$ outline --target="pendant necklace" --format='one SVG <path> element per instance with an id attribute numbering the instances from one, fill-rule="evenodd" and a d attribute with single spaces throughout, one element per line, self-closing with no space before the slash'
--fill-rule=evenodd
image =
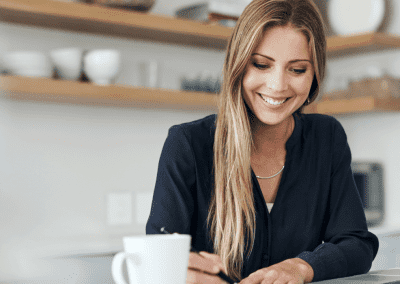
<path id="1" fill-rule="evenodd" d="M 262 179 L 268 179 L 272 178 L 276 176 L 282 172 L 284 168 L 284 165 L 277 173 L 271 176 L 267 177 L 261 177 L 256 175 L 257 178 Z"/>
<path id="2" fill-rule="evenodd" d="M 264 177 L 258 176 L 257 175 L 255 176 L 259 179 L 269 179 L 274 177 L 278 175 L 283 171 L 284 167 L 284 164 L 283 166 L 277 173 L 273 175 L 268 177 Z M 293 125 L 291 122 L 290 128 L 292 128 L 292 124 Z"/>

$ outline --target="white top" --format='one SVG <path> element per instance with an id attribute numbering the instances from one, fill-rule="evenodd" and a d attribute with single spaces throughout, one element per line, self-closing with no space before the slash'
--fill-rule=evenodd
<path id="1" fill-rule="evenodd" d="M 271 212 L 272 208 L 274 204 L 275 203 L 266 203 L 267 207 L 269 212 Z"/>

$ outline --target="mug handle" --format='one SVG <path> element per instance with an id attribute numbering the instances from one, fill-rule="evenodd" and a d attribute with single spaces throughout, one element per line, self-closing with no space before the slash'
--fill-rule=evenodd
<path id="1" fill-rule="evenodd" d="M 112 261 L 112 275 L 113 279 L 116 284 L 127 284 L 126 280 L 124 279 L 123 270 L 123 265 L 125 258 L 125 253 L 123 252 L 118 252 L 114 257 Z"/>

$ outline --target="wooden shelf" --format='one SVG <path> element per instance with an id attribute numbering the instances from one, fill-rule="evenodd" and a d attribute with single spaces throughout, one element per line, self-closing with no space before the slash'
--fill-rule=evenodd
<path id="1" fill-rule="evenodd" d="M 162 42 L 221 49 L 225 48 L 232 29 L 213 23 L 208 23 L 192 21 L 170 17 L 106 7 L 90 4 L 71 2 L 65 2 L 53 0 L 0 0 L 0 17 L 1 21 L 27 25 L 80 32 L 139 39 Z"/>
<path id="2" fill-rule="evenodd" d="M 0 79 L 0 84 L 7 98 L 15 100 L 25 100 L 47 102 L 110 106 L 129 107 L 166 108 L 197 110 L 206 110 L 217 111 L 217 95 L 208 93 L 180 91 L 126 86 L 122 85 L 113 85 L 101 86 L 90 83 L 61 80 L 56 80 L 44 78 L 34 78 L 14 76 L 2 76 Z M 379 99 L 372 96 L 341 100 L 329 100 L 319 101 L 314 103 L 305 109 L 305 113 L 318 113 L 335 115 L 355 113 L 375 112 L 396 111 L 400 111 L 400 98 L 386 99 Z"/>
<path id="3" fill-rule="evenodd" d="M 233 29 L 214 24 L 180 19 L 146 13 L 135 12 L 81 3 L 50 0 L 0 0 L 0 21 L 26 25 L 79 32 L 121 37 L 217 49 L 224 49 Z M 0 78 L 2 87 L 11 98 L 44 101 L 66 102 L 105 105 L 156 107 L 174 107 L 194 109 L 211 109 L 216 110 L 216 96 L 204 93 L 187 92 L 141 88 L 136 88 L 125 86 L 101 86 L 85 83 L 46 79 L 37 79 L 7 76 Z M 328 57 L 341 56 L 380 50 L 400 48 L 400 37 L 381 33 L 369 33 L 346 37 L 335 36 L 327 39 Z M 383 100 L 369 97 L 346 100 L 332 101 L 323 101 L 312 104 L 306 111 L 331 114 L 341 114 L 357 112 L 378 111 L 400 111 L 400 99 Z"/>
<path id="4" fill-rule="evenodd" d="M 233 29 L 213 23 L 198 22 L 147 13 L 136 12 L 88 4 L 72 2 L 65 2 L 54 0 L 0 0 L 0 21 L 56 29 L 121 37 L 134 39 L 138 39 L 219 49 L 224 49 Z M 395 48 L 400 48 L 400 37 L 381 33 L 370 33 L 346 37 L 335 36 L 327 38 L 328 57 Z"/>
<path id="5" fill-rule="evenodd" d="M 305 112 L 312 113 L 317 113 L 334 115 L 349 114 L 360 113 L 373 112 L 377 112 L 400 111 L 400 98 L 381 99 L 370 96 L 361 97 L 349 99 L 337 100 L 329 100 L 319 101 L 312 104 L 310 106 Z"/>
<path id="6" fill-rule="evenodd" d="M 0 83 L 4 94 L 8 99 L 19 100 L 25 100 L 47 102 L 66 103 L 109 106 L 128 107 L 167 108 L 197 110 L 217 110 L 217 95 L 208 93 L 180 91 L 127 86 L 121 85 L 110 85 L 102 86 L 84 82 L 79 82 L 63 80 L 56 80 L 44 78 L 34 78 L 14 76 L 0 76 Z"/>
<path id="7" fill-rule="evenodd" d="M 366 33 L 357 35 L 344 37 L 340 36 L 329 37 L 327 40 L 327 49 L 328 57 L 331 57 L 347 55 L 352 55 L 356 53 L 364 53 L 373 51 L 393 49 L 400 48 L 400 37 L 383 33 Z"/>

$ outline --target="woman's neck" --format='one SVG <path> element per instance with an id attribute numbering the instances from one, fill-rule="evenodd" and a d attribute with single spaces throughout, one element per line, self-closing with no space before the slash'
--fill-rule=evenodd
<path id="1" fill-rule="evenodd" d="M 293 131 L 294 127 L 294 119 L 292 115 L 285 120 L 281 123 L 277 125 L 267 125 L 263 123 L 256 118 L 252 118 L 251 123 L 251 127 L 252 129 L 254 146 L 253 150 L 253 154 L 259 154 L 267 152 L 273 152 L 281 150 L 285 150 L 285 146 L 287 141 L 291 135 Z"/>

